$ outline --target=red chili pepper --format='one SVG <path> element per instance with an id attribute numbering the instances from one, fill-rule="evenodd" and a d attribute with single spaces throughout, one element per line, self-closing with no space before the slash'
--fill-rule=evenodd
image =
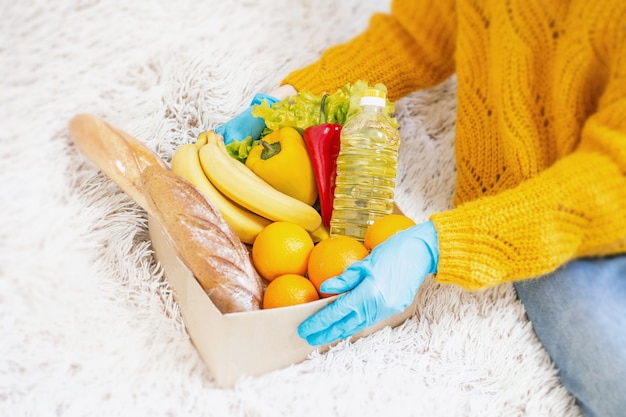
<path id="1" fill-rule="evenodd" d="M 304 132 L 303 135 L 309 154 L 314 172 L 318 190 L 320 210 L 323 223 L 329 229 L 333 205 L 335 185 L 336 169 L 336 161 L 340 148 L 340 134 L 342 127 L 340 124 L 332 123 L 325 123 L 326 116 L 325 111 L 325 100 L 327 95 L 322 96 L 321 105 L 320 124 L 308 127 Z"/>

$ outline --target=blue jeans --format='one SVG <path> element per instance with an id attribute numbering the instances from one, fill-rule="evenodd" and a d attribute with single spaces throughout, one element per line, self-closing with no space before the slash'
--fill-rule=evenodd
<path id="1" fill-rule="evenodd" d="M 583 412 L 589 417 L 626 416 L 626 255 L 607 258 L 577 260 L 544 277 L 515 283 L 516 290 L 538 337 L 559 370 L 560 381 L 576 398 Z"/>

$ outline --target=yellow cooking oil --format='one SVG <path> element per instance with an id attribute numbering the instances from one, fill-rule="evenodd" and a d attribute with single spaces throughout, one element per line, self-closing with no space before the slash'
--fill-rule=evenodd
<path id="1" fill-rule="evenodd" d="M 377 219 L 393 211 L 400 138 L 398 130 L 394 127 L 384 110 L 386 105 L 386 96 L 384 91 L 373 89 L 365 89 L 360 102 L 361 111 L 347 121 L 341 132 L 340 152 L 337 158 L 337 166 L 333 210 L 330 225 L 330 235 L 346 235 L 362 241 L 368 227 Z"/>

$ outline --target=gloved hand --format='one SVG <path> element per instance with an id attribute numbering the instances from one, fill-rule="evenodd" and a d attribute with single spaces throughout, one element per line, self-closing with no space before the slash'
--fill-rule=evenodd
<path id="1" fill-rule="evenodd" d="M 267 94 L 260 93 L 255 95 L 249 107 L 233 119 L 222 125 L 214 129 L 215 133 L 222 135 L 226 144 L 231 143 L 233 140 L 240 141 L 251 135 L 253 140 L 257 140 L 265 127 L 264 119 L 252 116 L 253 105 L 259 105 L 265 99 L 270 106 L 280 100 Z"/>
<path id="2" fill-rule="evenodd" d="M 437 232 L 431 220 L 399 232 L 374 248 L 366 258 L 351 265 L 340 275 L 324 282 L 321 287 L 322 292 L 334 294 L 349 291 L 302 323 L 298 329 L 299 335 L 312 345 L 322 345 L 349 337 L 362 330 L 393 315 L 401 312 L 413 302 L 415 296 L 428 273 L 436 273 L 439 255 Z"/>

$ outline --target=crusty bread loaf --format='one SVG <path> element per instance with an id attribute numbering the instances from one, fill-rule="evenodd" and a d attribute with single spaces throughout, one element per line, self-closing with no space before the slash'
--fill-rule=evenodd
<path id="1" fill-rule="evenodd" d="M 142 183 L 144 192 L 151 210 L 162 226 L 181 260 L 192 272 L 218 309 L 224 313 L 260 309 L 262 296 L 262 282 L 251 262 L 249 251 L 234 233 L 217 210 L 198 189 L 185 179 L 170 171 L 156 166 L 151 166 L 146 168 L 142 174 Z"/>
<path id="2" fill-rule="evenodd" d="M 81 151 L 138 204 L 159 221 L 181 261 L 189 268 L 221 313 L 255 310 L 261 308 L 262 282 L 251 262 L 249 251 L 234 233 L 217 210 L 196 187 L 170 170 L 162 159 L 138 140 L 93 115 L 81 114 L 72 119 L 69 126 L 71 135 Z"/>

